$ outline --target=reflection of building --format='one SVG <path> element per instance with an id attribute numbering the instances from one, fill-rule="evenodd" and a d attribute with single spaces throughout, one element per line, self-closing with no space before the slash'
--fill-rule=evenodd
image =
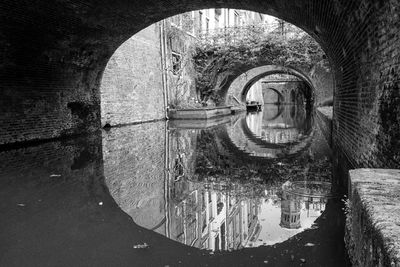
<path id="1" fill-rule="evenodd" d="M 287 182 L 282 186 L 283 192 L 282 191 L 281 212 L 281 226 L 288 229 L 297 229 L 301 227 L 301 222 L 302 210 L 307 211 L 302 215 L 309 218 L 313 217 L 317 218 L 325 209 L 327 199 L 330 195 L 330 188 L 331 184 L 326 182 L 316 182 L 303 181 L 299 182 Z"/>
<path id="2" fill-rule="evenodd" d="M 187 181 L 170 182 L 169 192 L 174 192 L 168 202 L 165 228 L 167 237 L 187 245 L 194 246 L 199 248 L 215 250 L 225 250 L 238 249 L 245 246 L 249 242 L 256 239 L 261 229 L 258 219 L 259 202 L 254 200 L 241 200 L 215 189 L 210 184 L 195 183 Z M 172 199 L 173 194 L 179 199 Z M 185 192 L 177 192 L 183 188 Z M 183 182 L 187 186 L 182 186 Z M 174 188 L 179 187 L 178 191 Z"/>
<path id="3" fill-rule="evenodd" d="M 281 204 L 281 223 L 280 225 L 285 228 L 292 229 L 297 229 L 301 227 L 300 216 L 301 207 L 301 203 L 295 196 L 288 194 L 285 193 L 287 192 L 283 192 Z"/>

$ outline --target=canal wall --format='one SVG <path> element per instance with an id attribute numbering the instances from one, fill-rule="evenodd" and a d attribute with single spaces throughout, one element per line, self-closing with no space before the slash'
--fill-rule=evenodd
<path id="1" fill-rule="evenodd" d="M 333 108 L 331 107 L 318 107 L 316 111 L 316 118 L 317 124 L 320 128 L 322 132 L 330 147 L 332 147 L 332 124 Z"/>
<path id="2" fill-rule="evenodd" d="M 167 106 L 174 108 L 181 108 L 186 105 L 193 106 L 197 98 L 195 87 L 195 78 L 194 67 L 191 59 L 190 46 L 195 42 L 195 38 L 186 32 L 173 26 L 168 19 L 161 22 L 155 23 L 142 30 L 124 42 L 114 53 L 108 62 L 103 74 L 100 86 L 101 99 L 101 125 L 114 126 L 165 119 Z"/>
<path id="3" fill-rule="evenodd" d="M 147 121 L 164 118 L 165 110 L 164 105 L 161 61 L 160 48 L 160 27 L 158 23 L 150 26 L 144 29 L 126 41 L 117 49 L 108 62 L 103 74 L 100 87 L 101 99 L 101 122 L 102 126 L 108 124 L 112 126 Z"/>
<path id="4" fill-rule="evenodd" d="M 360 266 L 364 267 L 373 266 L 400 266 L 400 193 L 400 170 L 384 169 L 357 169 L 349 171 L 349 195 L 347 209 L 345 240 L 353 266 Z"/>
<path id="5" fill-rule="evenodd" d="M 102 144 L 103 154 L 105 183 L 111 195 L 120 208 L 132 218 L 136 224 L 151 228 L 163 219 L 165 214 L 164 207 L 165 141 L 165 122 L 159 122 L 157 123 L 149 123 L 113 128 L 109 131 L 103 131 L 103 140 Z"/>

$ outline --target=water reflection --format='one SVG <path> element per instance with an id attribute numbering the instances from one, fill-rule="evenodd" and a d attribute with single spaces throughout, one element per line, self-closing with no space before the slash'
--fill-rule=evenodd
<path id="1" fill-rule="evenodd" d="M 258 215 L 260 208 L 260 200 L 256 199 L 241 198 L 225 191 L 223 185 L 212 183 L 196 183 L 188 181 L 181 181 L 172 183 L 172 187 L 168 188 L 169 192 L 173 192 L 168 202 L 168 206 L 165 226 L 167 230 L 166 236 L 181 243 L 199 248 L 215 250 L 224 250 L 237 249 L 246 246 L 251 240 L 255 240 L 259 234 L 260 224 L 258 219 Z M 180 200 L 174 199 L 173 194 L 178 192 L 183 193 L 186 197 Z M 186 188 L 186 192 L 181 192 L 182 188 Z M 177 191 L 175 187 L 179 188 Z"/>
<path id="2" fill-rule="evenodd" d="M 331 180 L 329 149 L 318 128 L 312 126 L 311 116 L 294 107 L 271 106 L 268 112 L 264 109 L 258 128 L 253 128 L 250 121 L 262 115 L 255 114 L 211 120 L 203 123 L 186 121 L 172 122 L 154 122 L 115 128 L 88 136 L 45 143 L 0 152 L 0 211 L 2 215 L 0 225 L 0 266 L 81 266 L 119 266 L 123 265 L 146 266 L 194 266 L 194 262 L 202 266 L 263 265 L 266 260 L 273 266 L 289 266 L 303 258 L 307 259 L 307 264 L 318 266 L 344 266 L 345 257 L 342 203 L 333 198 L 336 194 L 335 180 Z M 295 135 L 304 137 L 274 144 L 260 134 L 270 126 L 283 125 L 298 129 Z M 212 254 L 196 248 L 215 250 L 230 250 L 274 244 L 262 249 Z M 146 249 L 133 249 L 145 243 L 149 245 Z M 313 248 L 304 247 L 309 242 L 316 244 Z M 269 158 L 261 153 L 272 153 Z M 257 157 L 252 150 L 260 152 Z M 247 145 L 244 150 L 239 144 Z"/>
<path id="3" fill-rule="evenodd" d="M 230 250 L 263 245 L 271 245 L 282 242 L 303 231 L 312 227 L 314 222 L 323 212 L 330 193 L 325 196 L 308 194 L 307 198 L 285 190 L 286 182 L 282 188 L 264 187 L 264 194 L 255 194 L 238 185 L 228 189 L 225 184 L 213 183 L 201 183 L 185 180 L 186 181 L 170 182 L 167 189 L 170 197 L 167 201 L 166 220 L 157 227 L 165 227 L 167 237 L 184 244 L 204 249 L 217 250 Z M 329 183 L 324 183 L 322 188 L 316 190 L 318 191 L 328 189 Z"/>
<path id="4" fill-rule="evenodd" d="M 256 157 L 267 158 L 271 159 L 278 158 L 282 158 L 290 156 L 294 156 L 308 147 L 311 142 L 313 133 L 312 126 L 313 122 L 311 114 L 306 112 L 303 107 L 292 105 L 265 105 L 262 112 L 254 113 L 249 113 L 244 117 L 240 117 L 230 131 L 231 138 L 235 145 L 246 154 Z"/>
<path id="5" fill-rule="evenodd" d="M 201 129 L 197 125 L 192 128 L 184 121 L 181 129 L 178 124 L 165 129 L 164 155 L 127 149 L 123 154 L 125 158 L 132 158 L 135 162 L 129 173 L 114 178 L 114 170 L 122 167 L 114 161 L 107 160 L 107 149 L 105 149 L 105 169 L 106 181 L 112 195 L 122 210 L 129 214 L 137 224 L 186 245 L 208 250 L 234 250 L 242 248 L 276 244 L 312 227 L 315 220 L 324 213 L 328 199 L 334 197 L 330 180 L 331 176 L 328 157 L 316 159 L 313 155 L 326 153 L 319 151 L 324 147 L 312 145 L 314 139 L 322 137 L 312 130 L 311 116 L 293 106 L 266 106 L 262 113 L 248 114 L 221 126 Z M 242 165 L 238 164 L 246 156 L 267 159 L 275 159 L 269 165 L 265 162 Z M 143 137 L 141 144 L 150 147 L 154 146 L 155 140 Z M 249 153 L 238 154 L 232 143 Z M 325 172 L 321 172 L 321 165 Z"/>

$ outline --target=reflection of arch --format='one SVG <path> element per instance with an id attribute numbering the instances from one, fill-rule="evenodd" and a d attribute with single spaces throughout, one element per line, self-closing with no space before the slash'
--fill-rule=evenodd
<path id="1" fill-rule="evenodd" d="M 239 99 L 244 103 L 245 103 L 247 93 L 254 84 L 263 77 L 268 75 L 277 74 L 289 74 L 294 76 L 302 80 L 306 84 L 309 89 L 311 97 L 314 93 L 314 87 L 310 78 L 301 71 L 291 67 L 287 67 L 276 65 L 265 65 L 259 67 L 253 68 L 237 76 L 232 82 L 228 88 L 221 92 L 221 96 L 227 101 L 227 94 L 232 95 Z"/>
<path id="2" fill-rule="evenodd" d="M 299 132 L 298 138 L 291 140 L 291 142 L 281 142 L 277 143 L 270 142 L 265 138 L 253 132 L 249 127 L 245 118 L 241 117 L 238 122 L 234 124 L 232 130 L 227 131 L 227 136 L 221 135 L 219 136 L 223 139 L 226 146 L 232 153 L 235 157 L 240 158 L 241 161 L 245 160 L 250 162 L 255 161 L 261 161 L 278 159 L 283 157 L 288 158 L 295 157 L 307 149 L 311 143 L 313 136 L 311 124 L 306 122 L 292 124 L 302 127 L 310 127 L 310 129 L 290 127 L 279 128 L 282 123 L 280 122 L 272 122 L 273 124 L 277 124 L 277 128 L 271 127 L 272 132 L 277 132 L 275 131 L 281 129 L 284 131 L 291 131 L 295 130 Z M 311 120 L 312 118 L 306 115 L 305 120 Z M 290 117 L 288 113 L 284 117 Z M 265 130 L 262 126 L 261 132 Z"/>
<path id="3" fill-rule="evenodd" d="M 268 121 L 272 121 L 278 118 L 285 110 L 285 109 L 284 105 L 268 105 L 268 108 L 264 108 L 263 110 L 263 114 L 264 118 L 262 118 Z M 277 109 L 276 111 L 278 112 L 271 114 L 269 114 L 269 112 L 272 108 L 276 108 Z M 268 116 L 269 115 L 271 116 Z"/>
<path id="4" fill-rule="evenodd" d="M 299 143 L 300 141 L 284 143 L 271 143 L 257 136 L 249 129 L 248 124 L 247 124 L 245 119 L 243 119 L 242 122 L 242 126 L 243 132 L 247 138 L 251 140 L 255 143 L 263 147 L 268 148 L 283 148 L 288 144 L 294 145 Z M 293 127 L 289 128 L 285 128 L 282 130 L 290 130 L 295 128 Z"/>
<path id="5" fill-rule="evenodd" d="M 264 104 L 280 104 L 284 102 L 285 100 L 285 99 L 281 92 L 280 92 L 274 88 L 270 87 L 269 87 L 264 90 L 270 90 L 276 93 L 277 97 L 277 101 L 276 102 L 270 101 L 272 102 L 267 102 L 265 101 L 266 99 L 264 98 Z"/>

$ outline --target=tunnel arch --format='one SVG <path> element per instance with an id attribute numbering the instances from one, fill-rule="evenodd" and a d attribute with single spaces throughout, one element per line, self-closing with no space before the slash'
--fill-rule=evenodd
<path id="1" fill-rule="evenodd" d="M 225 101 L 225 105 L 229 102 L 231 97 L 239 98 L 243 105 L 246 101 L 246 96 L 251 87 L 258 81 L 263 77 L 274 74 L 287 74 L 292 75 L 300 79 L 305 82 L 310 91 L 309 94 L 312 100 L 315 90 L 315 88 L 313 84 L 311 79 L 300 71 L 290 67 L 281 66 L 277 65 L 265 65 L 253 68 L 237 76 L 233 81 L 227 90 L 223 92 L 222 97 Z"/>
<path id="2" fill-rule="evenodd" d="M 1 102 L 3 109 L 1 123 L 10 127 L 1 131 L 1 144 L 6 144 L 54 138 L 92 132 L 100 128 L 100 105 L 99 86 L 102 74 L 110 57 L 123 42 L 145 27 L 166 17 L 193 10 L 208 8 L 237 8 L 268 14 L 284 20 L 302 29 L 316 39 L 331 62 L 336 81 L 333 122 L 334 142 L 339 150 L 348 158 L 352 166 L 383 166 L 399 167 L 400 149 L 396 136 L 400 129 L 400 120 L 389 115 L 391 110 L 399 111 L 400 99 L 396 97 L 398 89 L 398 75 L 399 57 L 389 55 L 388 51 L 400 52 L 400 33 L 392 30 L 399 28 L 397 17 L 400 4 L 395 1 L 353 0 L 345 1 L 324 1 L 316 0 L 294 1 L 289 0 L 277 1 L 202 0 L 184 1 L 172 0 L 167 3 L 163 0 L 147 1 L 130 1 L 120 0 L 99 2 L 94 0 L 80 1 L 60 1 L 54 4 L 44 0 L 19 2 L 6 0 L 1 2 L 1 18 L 3 22 L 0 32 L 0 42 L 4 48 L 2 52 L 3 63 L 0 67 L 1 73 Z M 364 149 L 365 144 L 371 144 L 371 149 Z M 350 114 L 348 110 L 358 110 Z M 74 111 L 71 106 L 79 107 Z"/>

